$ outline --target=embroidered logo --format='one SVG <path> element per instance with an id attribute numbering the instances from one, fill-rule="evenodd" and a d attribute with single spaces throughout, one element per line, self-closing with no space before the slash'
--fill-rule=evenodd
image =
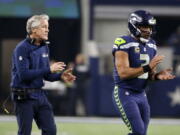
<path id="1" fill-rule="evenodd" d="M 48 54 L 47 53 L 43 53 L 42 56 L 42 57 L 46 58 L 44 57 L 48 57 Z"/>
<path id="2" fill-rule="evenodd" d="M 134 49 L 135 53 L 140 53 L 140 48 L 139 47 L 135 47 Z"/>
<path id="3" fill-rule="evenodd" d="M 129 96 L 130 94 L 127 90 L 125 93 L 126 96 Z"/>
<path id="4" fill-rule="evenodd" d="M 19 56 L 19 61 L 22 61 L 23 59 L 23 57 L 21 56 Z"/>

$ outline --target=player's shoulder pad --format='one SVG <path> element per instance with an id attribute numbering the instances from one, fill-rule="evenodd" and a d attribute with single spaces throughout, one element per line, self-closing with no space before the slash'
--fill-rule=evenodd
<path id="1" fill-rule="evenodd" d="M 115 45 L 119 46 L 126 43 L 127 42 L 126 39 L 123 38 L 123 37 L 119 37 L 115 39 L 114 42 Z"/>
<path id="2" fill-rule="evenodd" d="M 118 37 L 114 40 L 114 44 L 113 48 L 119 48 L 119 46 L 123 46 L 129 43 L 130 41 L 130 37 L 128 36 L 121 36 L 123 37 Z"/>
<path id="3" fill-rule="evenodd" d="M 148 42 L 147 45 L 147 46 L 154 49 L 155 50 L 157 50 L 156 42 L 154 40 L 150 40 L 149 44 Z"/>

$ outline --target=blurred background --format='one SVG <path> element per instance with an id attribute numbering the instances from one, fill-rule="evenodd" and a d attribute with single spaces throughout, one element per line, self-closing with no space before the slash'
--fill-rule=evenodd
<path id="1" fill-rule="evenodd" d="M 112 54 L 111 54 L 113 42 L 116 37 L 127 34 L 127 20 L 130 13 L 138 9 L 143 9 L 151 12 L 157 20 L 156 35 L 153 37 L 156 39 L 158 48 L 158 54 L 165 54 L 165 60 L 158 68 L 160 69 L 173 67 L 173 73 L 177 76 L 175 80 L 166 81 L 150 82 L 150 83 L 147 93 L 151 109 L 151 116 L 154 118 L 180 118 L 180 0 L 135 0 L 51 0 L 0 0 L 0 102 L 1 108 L 0 113 L 5 114 L 2 108 L 2 105 L 4 101 L 10 93 L 10 81 L 11 59 L 12 51 L 20 40 L 24 39 L 26 36 L 26 24 L 27 18 L 35 14 L 48 14 L 50 17 L 50 26 L 49 41 L 51 42 L 50 49 L 50 54 L 51 62 L 58 61 L 64 61 L 69 67 L 73 67 L 77 80 L 72 84 L 65 84 L 60 81 L 52 83 L 46 82 L 44 87 L 48 92 L 48 96 L 50 101 L 53 105 L 55 116 L 95 116 L 114 117 L 119 116 L 115 110 L 111 99 L 112 95 L 113 85 L 112 71 L 113 69 Z M 7 100 L 6 106 L 9 110 L 13 110 L 13 105 L 11 100 Z"/>

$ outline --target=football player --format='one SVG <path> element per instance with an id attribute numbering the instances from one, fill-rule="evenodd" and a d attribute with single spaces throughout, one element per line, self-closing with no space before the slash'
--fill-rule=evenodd
<path id="1" fill-rule="evenodd" d="M 128 25 L 129 35 L 119 37 L 115 39 L 112 52 L 114 57 L 114 69 L 113 74 L 115 85 L 113 93 L 113 99 L 115 106 L 119 111 L 124 122 L 131 132 L 127 135 L 146 135 L 149 121 L 150 117 L 150 110 L 147 98 L 145 92 L 145 87 L 146 89 L 148 79 L 155 80 L 166 80 L 175 78 L 175 76 L 171 74 L 171 69 L 166 69 L 162 71 L 157 73 L 156 70 L 157 65 L 163 60 L 164 56 L 162 55 L 157 55 L 156 46 L 156 42 L 152 38 L 152 36 L 155 32 L 156 19 L 148 12 L 143 10 L 138 10 L 130 14 L 128 21 Z"/>

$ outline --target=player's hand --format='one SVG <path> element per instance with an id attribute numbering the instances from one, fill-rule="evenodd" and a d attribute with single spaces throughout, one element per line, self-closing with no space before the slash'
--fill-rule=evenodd
<path id="1" fill-rule="evenodd" d="M 64 82 L 68 83 L 72 83 L 76 78 L 72 73 L 72 68 L 68 68 L 70 69 L 67 69 L 63 72 L 61 76 L 62 80 L 64 80 Z"/>
<path id="2" fill-rule="evenodd" d="M 157 55 L 150 61 L 149 65 L 151 69 L 153 69 L 160 63 L 161 63 L 164 58 L 164 56 L 162 55 Z"/>
<path id="3" fill-rule="evenodd" d="M 65 66 L 64 62 L 57 62 L 53 63 L 50 67 L 50 69 L 51 73 L 62 72 L 60 71 L 64 70 L 66 65 Z"/>
<path id="4" fill-rule="evenodd" d="M 161 80 L 165 80 L 174 79 L 175 77 L 175 75 L 172 75 L 172 69 L 166 69 L 158 73 L 157 78 L 157 79 Z"/>

